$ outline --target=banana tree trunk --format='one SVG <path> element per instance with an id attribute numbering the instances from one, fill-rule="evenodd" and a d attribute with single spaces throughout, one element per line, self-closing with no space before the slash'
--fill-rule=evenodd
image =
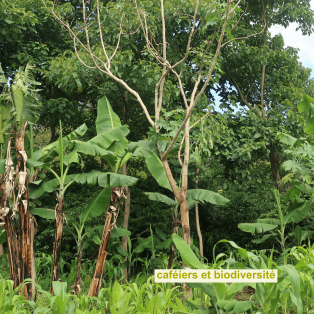
<path id="1" fill-rule="evenodd" d="M 35 240 L 32 236 L 32 229 L 31 225 L 37 220 L 30 214 L 29 209 L 28 177 L 26 162 L 27 162 L 27 155 L 24 148 L 25 131 L 27 126 L 27 121 L 18 133 L 14 128 L 15 138 L 15 146 L 17 157 L 17 184 L 18 182 L 17 208 L 19 213 L 20 225 L 20 256 L 21 260 L 20 277 L 20 283 L 29 278 L 34 279 L 35 277 L 33 261 L 34 257 L 33 245 L 32 240 Z M 34 290 L 34 285 L 30 283 L 24 285 L 23 292 L 24 298 L 28 299 L 32 299 Z"/>
<path id="2" fill-rule="evenodd" d="M 124 208 L 124 212 L 122 228 L 127 230 L 128 228 L 128 224 L 130 213 L 130 197 L 131 195 L 130 188 L 126 186 L 125 189 L 126 198 Z M 127 267 L 122 271 L 124 271 L 124 275 L 122 283 L 124 284 L 127 283 L 128 279 L 128 269 Z M 127 252 L 127 238 L 128 237 L 124 236 L 122 238 L 122 246 Z M 125 162 L 122 167 L 122 173 L 123 175 L 127 175 L 127 165 Z"/>
<path id="3" fill-rule="evenodd" d="M 13 281 L 15 289 L 20 284 L 20 280 L 21 268 L 19 254 L 20 249 L 19 248 L 19 243 L 15 227 L 13 223 L 12 222 L 10 217 L 6 216 L 5 219 L 5 226 L 7 241 L 7 250 L 9 265 L 10 275 L 10 279 Z"/>
<path id="4" fill-rule="evenodd" d="M 53 265 L 51 281 L 50 286 L 50 293 L 53 294 L 53 290 L 52 283 L 54 281 L 59 281 L 60 264 L 61 246 L 62 237 L 63 225 L 64 214 L 63 213 L 63 198 L 64 197 L 60 196 L 58 198 L 58 202 L 56 212 L 56 221 L 55 238 L 53 252 Z"/>
<path id="5" fill-rule="evenodd" d="M 12 194 L 14 193 L 15 185 L 14 186 L 15 181 L 14 172 L 11 166 L 13 165 L 11 154 L 11 139 L 8 143 L 6 162 L 6 173 L 0 175 L 1 184 L 0 185 L 1 202 L 0 207 L 1 212 L 0 216 L 2 221 L 4 221 L 4 228 L 6 232 L 8 261 L 9 264 L 10 278 L 13 282 L 15 288 L 19 285 L 20 281 L 20 277 L 21 271 L 20 272 L 19 243 L 19 239 L 14 223 L 10 217 L 11 213 L 8 209 L 12 206 L 11 202 Z"/>
<path id="6" fill-rule="evenodd" d="M 103 231 L 97 260 L 93 277 L 92 281 L 89 288 L 89 292 L 88 294 L 90 297 L 97 296 L 99 292 L 101 287 L 101 283 L 104 271 L 106 257 L 108 252 L 106 250 L 109 239 L 112 226 L 111 222 L 113 213 L 108 211 L 105 218 L 105 222 Z"/>
<path id="7" fill-rule="evenodd" d="M 105 222 L 98 254 L 98 256 L 92 281 L 90 285 L 88 295 L 91 297 L 97 297 L 101 287 L 101 283 L 104 271 L 106 257 L 108 252 L 107 251 L 107 246 L 112 228 L 116 224 L 116 220 L 118 216 L 121 204 L 121 198 L 127 198 L 124 194 L 124 189 L 123 185 L 122 187 L 116 187 L 112 188 L 111 193 L 111 197 L 110 201 L 105 217 Z"/>

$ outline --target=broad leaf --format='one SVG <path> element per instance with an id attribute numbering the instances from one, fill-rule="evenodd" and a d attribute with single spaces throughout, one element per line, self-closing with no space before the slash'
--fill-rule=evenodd
<path id="1" fill-rule="evenodd" d="M 156 246 L 157 249 L 170 249 L 172 244 L 172 241 L 170 237 L 169 239 L 167 239 L 162 242 L 161 242 L 157 245 Z"/>
<path id="2" fill-rule="evenodd" d="M 155 153 L 153 153 L 149 152 L 149 157 L 145 159 L 146 164 L 150 172 L 159 185 L 172 191 L 169 181 L 162 163 Z"/>
<path id="3" fill-rule="evenodd" d="M 172 199 L 162 194 L 155 192 L 146 192 L 143 194 L 146 194 L 150 200 L 162 202 L 163 203 L 171 206 L 175 206 L 177 203 Z"/>
<path id="4" fill-rule="evenodd" d="M 4 230 L 0 230 L 0 244 L 2 244 L 6 242 L 6 231 Z"/>
<path id="5" fill-rule="evenodd" d="M 83 224 L 87 221 L 92 219 L 100 215 L 106 211 L 110 200 L 111 194 L 111 189 L 112 188 L 108 187 L 102 190 L 81 213 L 80 218 L 81 223 Z"/>
<path id="6" fill-rule="evenodd" d="M 125 229 L 119 228 L 114 228 L 111 230 L 110 237 L 115 237 L 130 236 L 131 234 L 131 232 Z"/>
<path id="7" fill-rule="evenodd" d="M 228 313 L 243 313 L 247 311 L 252 307 L 253 303 L 253 301 L 233 301 L 223 300 L 219 300 L 217 303 L 220 308 L 224 310 Z"/>
<path id="8" fill-rule="evenodd" d="M 33 102 L 31 98 L 27 96 L 24 96 L 23 103 L 22 115 L 22 119 L 23 121 L 27 121 L 32 123 L 36 123 L 38 119 L 38 114 L 34 111 L 34 107 L 32 103 Z"/>
<path id="9" fill-rule="evenodd" d="M 56 190 L 59 186 L 59 182 L 55 177 L 55 179 L 45 182 L 36 189 L 30 193 L 29 198 L 31 199 L 35 199 L 43 195 L 45 192 L 50 193 L 56 191 Z M 73 175 L 68 175 L 66 176 L 64 184 L 66 185 L 67 184 L 71 181 L 78 175 L 74 174 L 71 174 Z"/>
<path id="10" fill-rule="evenodd" d="M 114 141 L 107 149 L 109 151 L 110 151 L 116 155 L 122 155 L 128 147 L 129 143 L 127 139 L 125 138 L 122 139 L 118 141 Z"/>
<path id="11" fill-rule="evenodd" d="M 158 149 L 156 143 L 152 143 L 151 141 L 147 140 L 140 140 L 142 141 L 134 142 L 129 143 L 128 150 L 133 153 L 134 153 L 137 148 L 139 147 L 144 148 L 149 151 L 154 153 L 158 154 Z"/>
<path id="12" fill-rule="evenodd" d="M 298 223 L 304 219 L 307 215 L 311 209 L 311 202 L 309 201 L 302 201 L 300 202 L 296 202 L 291 204 L 291 207 L 293 210 L 291 211 L 283 217 L 284 223 L 285 224 L 292 222 L 297 223 Z M 289 206 L 288 211 L 290 207 L 290 206 Z"/>
<path id="13" fill-rule="evenodd" d="M 34 158 L 35 160 L 39 160 L 44 157 L 56 148 L 58 147 L 59 143 L 59 141 L 56 141 L 34 152 Z M 87 128 L 86 124 L 84 124 L 82 125 L 63 138 L 63 140 L 68 142 L 69 141 L 84 135 L 87 130 Z"/>
<path id="14" fill-rule="evenodd" d="M 36 215 L 41 217 L 43 218 L 50 219 L 54 220 L 55 218 L 55 211 L 50 209 L 42 208 L 30 208 L 30 212 L 32 215 Z"/>
<path id="15" fill-rule="evenodd" d="M 272 234 L 268 234 L 264 235 L 261 239 L 258 239 L 252 240 L 252 242 L 257 244 L 264 243 L 271 243 L 275 241 L 276 237 L 276 235 Z"/>
<path id="16" fill-rule="evenodd" d="M 78 163 L 79 165 L 80 161 L 80 157 L 79 155 L 76 151 L 72 151 L 72 152 L 64 156 L 63 161 L 64 164 L 67 165 L 73 163 Z"/>
<path id="17" fill-rule="evenodd" d="M 114 141 L 118 141 L 122 140 L 127 136 L 130 131 L 126 125 L 124 125 L 111 130 L 109 130 L 99 134 L 87 142 L 88 143 L 94 144 L 99 146 L 104 149 L 107 149 Z"/>
<path id="18" fill-rule="evenodd" d="M 149 236 L 149 237 L 141 241 L 141 243 L 132 251 L 135 253 L 141 253 L 146 249 L 148 249 L 152 247 L 152 243 L 153 239 L 152 236 Z"/>
<path id="19" fill-rule="evenodd" d="M 86 142 L 75 140 L 71 141 L 74 143 L 75 143 L 75 151 L 85 154 L 86 154 L 94 156 L 99 156 L 112 155 L 114 154 L 110 151 L 106 150 L 102 148 L 96 144 L 90 142 Z"/>
<path id="20" fill-rule="evenodd" d="M 298 107 L 298 111 L 301 113 L 311 110 L 311 104 L 314 103 L 314 99 L 306 94 L 303 94 L 302 100 L 299 102 Z"/>
<path id="21" fill-rule="evenodd" d="M 221 195 L 217 193 L 211 191 L 200 189 L 192 189 L 187 191 L 187 199 L 190 200 L 202 203 L 204 202 L 208 202 L 217 205 L 223 205 L 229 202 L 229 200 Z"/>
<path id="22" fill-rule="evenodd" d="M 16 115 L 15 120 L 18 122 L 22 122 L 23 101 L 23 93 L 21 88 L 14 85 L 12 85 L 11 88 L 13 101 L 16 113 Z"/>
<path id="23" fill-rule="evenodd" d="M 105 96 L 98 100 L 97 111 L 96 128 L 97 134 L 99 134 L 115 128 L 121 127 L 121 123 L 119 118 L 115 113 L 112 108 L 106 96 Z"/>
<path id="24" fill-rule="evenodd" d="M 277 225 L 272 224 L 260 223 L 240 223 L 239 225 L 238 223 L 238 228 L 245 232 L 254 233 L 261 233 L 269 231 L 274 229 L 277 228 Z"/>
<path id="25" fill-rule="evenodd" d="M 198 269 L 204 269 L 207 267 L 202 263 L 201 263 L 189 246 L 180 236 L 176 234 L 172 234 L 172 239 L 182 258 L 185 264 L 191 267 Z"/>
<path id="26" fill-rule="evenodd" d="M 296 299 L 292 300 L 298 308 L 299 309 L 299 313 L 303 313 L 302 308 L 303 310 L 303 307 L 300 295 L 301 290 L 300 289 L 300 281 L 299 274 L 295 267 L 292 265 L 286 265 L 282 266 L 279 266 L 278 268 L 283 271 L 285 271 L 289 274 L 289 278 L 291 282 L 293 293 L 295 298 Z"/>
<path id="27" fill-rule="evenodd" d="M 191 288 L 198 288 L 200 289 L 211 298 L 211 301 L 213 301 L 214 305 L 217 301 L 217 297 L 213 284 L 209 283 L 187 283 L 187 285 Z"/>
<path id="28" fill-rule="evenodd" d="M 281 142 L 288 145 L 293 146 L 297 143 L 298 139 L 287 134 L 285 133 L 279 132 L 278 131 L 277 136 Z"/>
<path id="29" fill-rule="evenodd" d="M 35 160 L 29 159 L 28 158 L 26 164 L 27 168 L 33 168 L 38 167 L 44 165 L 44 164 L 45 163 L 41 162 Z"/>
<path id="30" fill-rule="evenodd" d="M 257 219 L 258 224 L 259 223 L 270 224 L 276 225 L 280 225 L 280 221 L 279 219 L 271 218 L 267 218 L 263 219 Z"/>
<path id="31" fill-rule="evenodd" d="M 138 179 L 133 177 L 114 173 L 105 173 L 98 171 L 91 171 L 93 172 L 80 174 L 75 178 L 75 181 L 82 184 L 97 185 L 101 186 L 102 187 L 110 187 L 127 186 L 131 186 L 135 184 L 138 180 Z"/>

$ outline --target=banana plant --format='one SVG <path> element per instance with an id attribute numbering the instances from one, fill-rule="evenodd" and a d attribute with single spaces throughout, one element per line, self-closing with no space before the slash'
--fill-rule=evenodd
<path id="1" fill-rule="evenodd" d="M 274 190 L 275 198 L 276 198 L 278 215 L 279 219 L 268 218 L 264 219 L 258 219 L 256 223 L 240 223 L 238 226 L 242 231 L 252 233 L 252 234 L 259 233 L 271 232 L 264 235 L 262 238 L 251 241 L 257 243 L 276 241 L 280 244 L 282 252 L 284 257 L 286 250 L 286 239 L 290 236 L 285 234 L 287 226 L 290 226 L 291 222 L 293 227 L 295 223 L 301 222 L 307 215 L 312 208 L 312 202 L 303 200 L 297 197 L 293 200 L 291 202 L 287 209 L 286 215 L 283 215 L 281 207 L 280 199 L 278 190 Z M 300 235 L 299 239 L 301 239 L 301 232 L 300 227 L 295 230 L 300 231 Z M 306 235 L 310 235 L 308 232 L 304 231 Z"/>
<path id="2" fill-rule="evenodd" d="M 108 204 L 110 200 L 111 194 L 111 187 L 106 187 L 84 208 L 79 217 L 79 225 L 72 221 L 72 225 L 75 227 L 76 234 L 69 229 L 66 231 L 72 234 L 75 239 L 77 246 L 77 255 L 76 274 L 75 281 L 73 285 L 73 290 L 74 294 L 78 294 L 81 290 L 80 284 L 81 282 L 81 266 L 82 250 L 83 250 L 82 246 L 84 238 L 89 235 L 89 230 L 85 231 L 85 224 L 89 221 L 100 215 L 104 212 L 104 204 Z M 93 231 L 94 238 L 93 239 L 95 243 L 100 244 L 101 242 Z M 131 234 L 128 231 L 127 234 Z M 126 231 L 122 229 L 121 231 Z"/>
<path id="3" fill-rule="evenodd" d="M 110 203 L 106 202 L 102 203 L 102 211 L 108 210 L 105 216 L 105 224 L 100 246 L 99 253 L 94 276 L 90 289 L 91 296 L 97 295 L 100 288 L 103 272 L 106 254 L 106 249 L 111 230 L 115 223 L 121 204 L 121 200 L 124 196 L 123 190 L 123 186 L 133 185 L 138 179 L 117 173 L 128 156 L 126 150 L 128 143 L 125 137 L 129 132 L 128 126 L 121 126 L 120 120 L 113 111 L 105 96 L 98 101 L 96 127 L 97 135 L 89 141 L 85 142 L 78 139 L 78 136 L 82 136 L 86 131 L 86 126 L 82 126 L 66 137 L 62 138 L 62 128 L 60 124 L 60 132 L 59 141 L 48 145 L 34 153 L 35 159 L 47 163 L 52 161 L 55 157 L 59 156 L 60 166 L 60 175 L 47 165 L 42 166 L 46 169 L 52 172 L 56 178 L 44 183 L 31 193 L 30 198 L 38 198 L 45 192 L 54 192 L 58 187 L 58 203 L 56 206 L 56 230 L 54 256 L 54 265 L 51 283 L 58 280 L 62 231 L 64 215 L 62 211 L 62 207 L 64 198 L 64 193 L 70 184 L 74 182 L 85 184 L 98 185 L 107 189 L 103 195 L 108 195 L 110 189 Z M 73 162 L 80 163 L 82 153 L 107 159 L 114 168 L 113 172 L 105 173 L 98 171 L 93 171 L 89 173 L 83 173 L 76 175 L 67 175 L 70 166 Z M 85 221 L 82 217 L 81 224 L 77 229 L 79 242 L 80 246 L 82 242 L 82 228 L 84 228 Z M 44 210 L 33 209 L 37 214 L 46 216 L 48 211 Z M 68 155 L 62 156 L 65 148 L 72 150 Z M 75 285 L 75 292 L 79 291 L 79 281 Z M 67 165 L 65 171 L 63 164 Z M 79 274 L 76 278 L 79 280 Z"/>
<path id="4" fill-rule="evenodd" d="M 102 186 L 106 186 L 111 187 L 111 194 L 110 199 L 105 216 L 105 222 L 100 243 L 99 252 L 92 281 L 88 293 L 90 297 L 97 296 L 100 290 L 107 252 L 107 246 L 112 228 L 116 226 L 116 222 L 122 203 L 122 198 L 127 198 L 124 194 L 124 186 L 129 186 L 134 184 L 137 179 L 124 175 L 120 175 L 119 172 L 122 166 L 131 156 L 127 149 L 129 144 L 126 137 L 129 131 L 126 125 L 122 126 L 119 118 L 112 109 L 109 102 L 106 97 L 104 97 L 98 101 L 96 127 L 97 134 L 96 138 L 104 134 L 111 134 L 117 130 L 119 130 L 119 137 L 112 141 L 109 146 L 104 147 L 104 141 L 98 142 L 96 144 L 112 153 L 110 154 L 100 154 L 100 157 L 104 159 L 108 164 L 113 172 L 104 176 L 103 174 L 97 176 L 98 184 Z M 90 176 L 81 175 L 76 178 L 76 182 L 96 184 L 96 180 L 91 180 Z"/>
<path id="5" fill-rule="evenodd" d="M 80 163 L 80 156 L 75 150 L 69 154 L 64 156 L 64 142 L 62 134 L 62 125 L 60 120 L 60 128 L 58 153 L 60 168 L 60 176 L 48 165 L 44 165 L 44 169 L 50 171 L 55 177 L 58 183 L 57 202 L 55 209 L 55 218 L 56 222 L 55 237 L 53 251 L 53 266 L 51 279 L 50 292 L 53 293 L 53 281 L 59 281 L 60 260 L 61 252 L 61 248 L 62 234 L 63 224 L 65 217 L 63 210 L 64 196 L 67 189 L 70 185 L 74 183 L 75 175 L 67 175 L 68 171 L 70 167 L 73 162 Z M 67 165 L 66 169 L 64 169 L 64 165 Z"/>
<path id="6" fill-rule="evenodd" d="M 28 185 L 29 179 L 27 168 L 33 162 L 28 157 L 26 150 L 25 143 L 26 129 L 29 122 L 36 122 L 37 118 L 35 107 L 39 104 L 36 98 L 36 90 L 31 89 L 31 85 L 40 85 L 40 83 L 35 82 L 32 73 L 34 67 L 28 64 L 23 71 L 22 66 L 16 74 L 12 84 L 8 84 L 0 67 L 0 80 L 4 85 L 2 94 L 0 96 L 0 122 L 1 124 L 0 135 L 1 154 L 3 154 L 3 149 L 6 145 L 6 159 L 0 162 L 1 173 L 6 173 L 2 176 L 0 208 L 0 219 L 4 220 L 4 224 L 8 246 L 8 253 L 10 269 L 10 275 L 15 288 L 27 278 L 35 279 L 34 242 L 34 238 L 36 231 L 36 219 L 30 214 L 29 207 L 29 194 Z M 25 298 L 31 299 L 35 291 L 34 285 L 28 282 L 23 288 L 23 294 Z M 3 137 L 5 131 L 9 129 L 8 123 L 11 123 L 13 136 L 6 141 Z M 14 161 L 11 151 L 11 143 L 14 142 L 15 149 L 16 161 Z M 20 218 L 14 222 L 13 219 L 16 215 Z M 14 171 L 14 163 L 16 166 L 16 171 Z"/>

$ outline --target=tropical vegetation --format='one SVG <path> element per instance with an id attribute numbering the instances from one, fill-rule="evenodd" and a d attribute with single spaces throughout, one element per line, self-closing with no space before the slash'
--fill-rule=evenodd
<path id="1" fill-rule="evenodd" d="M 0 1 L 0 313 L 217 313 L 312 313 L 314 309 L 314 226 L 313 145 L 314 123 L 314 83 L 310 70 L 300 62 L 297 49 L 285 46 L 282 35 L 272 36 L 271 27 L 275 25 L 287 26 L 294 23 L 305 37 L 314 31 L 314 13 L 308 0 L 253 1 L 249 0 L 141 1 L 69 0 Z M 184 269 L 269 269 L 278 271 L 278 282 L 272 283 L 157 283 L 153 276 L 156 269 Z"/>

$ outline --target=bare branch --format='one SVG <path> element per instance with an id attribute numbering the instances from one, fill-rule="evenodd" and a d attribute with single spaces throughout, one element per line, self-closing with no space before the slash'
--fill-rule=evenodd
<path id="1" fill-rule="evenodd" d="M 191 130 L 191 129 L 205 118 L 211 113 L 210 109 L 206 114 L 191 126 L 190 127 L 189 129 Z"/>
<path id="2" fill-rule="evenodd" d="M 181 94 L 182 95 L 185 106 L 185 107 L 187 110 L 189 106 L 188 105 L 185 93 L 184 92 L 182 81 L 181 82 L 182 68 L 179 74 L 174 70 L 171 71 L 177 76 L 178 81 Z"/>
<path id="3" fill-rule="evenodd" d="M 189 120 L 189 119 L 194 108 L 197 102 L 203 93 L 209 82 L 219 54 L 227 23 L 230 16 L 230 10 L 231 2 L 233 2 L 229 0 L 228 3 L 228 7 L 226 17 L 222 28 L 221 33 L 216 50 L 212 63 L 212 64 L 208 72 L 207 77 L 200 91 L 196 96 L 197 89 L 202 77 L 201 73 L 200 72 L 198 78 L 195 84 L 192 93 L 191 98 L 190 105 L 185 118 L 184 120 L 178 129 L 170 144 L 167 149 L 164 153 L 162 157 L 162 158 L 166 158 L 167 155 L 173 146 L 183 128 Z"/>
<path id="4" fill-rule="evenodd" d="M 120 27 L 119 36 L 118 34 L 118 39 L 115 49 L 110 58 L 109 60 L 110 62 L 115 55 L 119 47 L 122 33 L 123 32 L 122 25 L 122 24 L 124 13 L 123 13 L 121 17 Z"/>
<path id="5" fill-rule="evenodd" d="M 185 137 L 183 136 L 182 140 L 180 144 L 180 146 L 178 152 L 178 160 L 182 168 L 183 164 L 181 157 L 181 152 Z"/>

